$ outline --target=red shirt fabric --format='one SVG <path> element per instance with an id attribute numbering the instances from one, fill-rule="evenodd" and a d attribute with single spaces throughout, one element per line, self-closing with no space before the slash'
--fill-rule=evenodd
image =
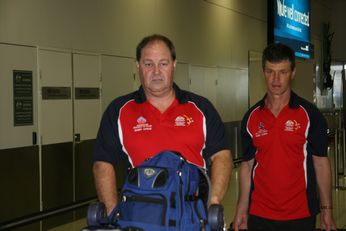
<path id="1" fill-rule="evenodd" d="M 290 220 L 308 217 L 314 215 L 318 212 L 318 203 L 316 187 L 316 179 L 312 161 L 312 155 L 326 156 L 327 152 L 327 129 L 325 119 L 315 106 L 298 96 L 292 92 L 289 104 L 285 106 L 276 118 L 265 105 L 264 98 L 248 111 L 244 117 L 242 123 L 243 154 L 246 161 L 255 158 L 252 174 L 252 182 L 249 213 L 261 217 L 274 220 Z"/>
<path id="2" fill-rule="evenodd" d="M 225 129 L 220 117 L 213 106 L 207 99 L 189 92 L 181 90 L 174 84 L 176 99 L 166 111 L 162 113 L 147 101 L 142 88 L 128 95 L 117 98 L 109 105 L 103 116 L 97 138 L 94 153 L 94 161 L 104 161 L 116 164 L 119 158 L 126 158 L 132 166 L 137 166 L 148 158 L 153 156 L 164 150 L 169 150 L 181 153 L 189 162 L 207 169 L 207 160 L 216 152 L 230 148 L 225 133 Z"/>

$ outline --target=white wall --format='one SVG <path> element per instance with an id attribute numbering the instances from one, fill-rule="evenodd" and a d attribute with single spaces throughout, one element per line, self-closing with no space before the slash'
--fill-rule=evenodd
<path id="1" fill-rule="evenodd" d="M 23 44 L 37 45 L 61 48 L 69 48 L 115 54 L 121 56 L 134 56 L 135 47 L 142 37 L 151 33 L 161 33 L 170 37 L 176 43 L 179 61 L 183 61 L 195 64 L 206 65 L 237 65 L 247 66 L 247 49 L 262 49 L 266 42 L 266 0 L 253 1 L 246 0 L 247 4 L 235 5 L 240 9 L 232 10 L 201 0 L 176 0 L 172 1 L 166 0 L 101 0 L 97 1 L 89 0 L 61 0 L 57 1 L 51 0 L 1 0 L 0 5 L 0 41 Z M 246 12 L 250 2 L 256 10 L 253 17 L 250 12 Z"/>
<path id="2" fill-rule="evenodd" d="M 127 58 L 134 58 L 136 45 L 143 36 L 153 33 L 159 33 L 169 36 L 174 42 L 177 49 L 177 60 L 185 65 L 181 77 L 192 78 L 186 75 L 187 66 L 203 66 L 207 68 L 242 70 L 247 74 L 248 66 L 248 51 L 261 52 L 266 45 L 267 23 L 267 0 L 261 0 L 162 0 L 63 0 L 0 0 L 0 42 L 87 51 Z M 227 83 L 227 76 L 223 73 L 220 77 L 226 86 L 236 85 L 241 95 L 231 95 L 225 87 L 218 87 L 219 92 L 216 98 L 216 104 L 223 103 L 216 108 L 223 107 L 225 99 L 232 96 L 231 102 L 248 102 L 248 80 L 238 81 L 237 71 L 230 71 Z M 312 0 L 312 21 L 312 38 L 317 41 L 321 41 L 320 24 L 328 20 L 331 10 L 325 0 Z M 226 107 L 221 114 L 225 122 L 239 120 L 248 106 L 233 104 Z M 179 78 L 179 82 L 189 83 L 188 79 Z M 128 78 L 128 76 L 117 76 L 117 78 Z M 116 95 L 116 93 L 109 94 L 103 91 L 107 95 Z M 241 76 L 245 77 L 242 72 Z"/>

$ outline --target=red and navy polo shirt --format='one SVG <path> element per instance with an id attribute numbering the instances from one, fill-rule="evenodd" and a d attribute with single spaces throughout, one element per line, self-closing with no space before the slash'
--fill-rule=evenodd
<path id="1" fill-rule="evenodd" d="M 318 109 L 311 103 L 291 92 L 289 103 L 281 111 L 276 118 L 265 105 L 265 97 L 261 100 L 248 111 L 243 118 L 241 130 L 242 134 L 243 156 L 244 160 L 250 160 L 254 158 L 254 165 L 252 171 L 249 214 L 273 220 L 290 220 L 308 217 L 308 216 L 315 215 L 319 212 L 319 204 L 317 196 L 317 189 L 315 173 L 312 160 L 312 155 L 322 156 L 326 156 L 327 152 L 327 127 L 325 119 Z"/>
<path id="2" fill-rule="evenodd" d="M 207 167 L 206 161 L 216 152 L 230 148 L 225 133 L 225 129 L 220 117 L 210 102 L 206 99 L 193 93 L 181 90 L 174 84 L 176 99 L 168 109 L 163 113 L 156 109 L 146 98 L 142 86 L 139 90 L 127 95 L 115 99 L 108 107 L 104 113 L 97 137 L 93 159 L 95 161 L 105 161 L 114 164 L 121 158 L 126 158 L 132 166 L 137 166 L 145 160 L 155 155 L 164 150 L 169 150 L 179 152 L 190 162 L 204 168 Z"/>

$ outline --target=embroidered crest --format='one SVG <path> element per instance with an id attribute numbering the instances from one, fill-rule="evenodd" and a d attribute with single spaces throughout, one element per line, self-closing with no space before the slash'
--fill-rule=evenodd
<path id="1" fill-rule="evenodd" d="M 285 126 L 284 131 L 288 131 L 292 132 L 297 131 L 300 127 L 300 123 L 295 120 L 287 120 L 285 124 Z"/>
<path id="2" fill-rule="evenodd" d="M 133 127 L 134 132 L 136 132 L 152 130 L 152 125 L 148 123 L 146 119 L 142 116 L 138 117 L 140 118 L 137 118 L 136 122 L 137 122 L 136 126 Z"/>
<path id="3" fill-rule="evenodd" d="M 263 136 L 268 135 L 268 131 L 265 127 L 264 123 L 260 121 L 258 125 L 258 129 L 256 133 L 255 132 L 255 137 L 259 137 Z"/>
<path id="4" fill-rule="evenodd" d="M 193 117 L 190 117 L 184 114 L 185 115 L 180 115 L 176 117 L 175 122 L 175 126 L 182 127 L 188 126 L 192 123 L 194 122 L 192 118 Z"/>

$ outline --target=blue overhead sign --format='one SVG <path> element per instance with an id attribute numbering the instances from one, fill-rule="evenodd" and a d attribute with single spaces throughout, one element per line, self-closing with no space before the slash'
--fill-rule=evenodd
<path id="1" fill-rule="evenodd" d="M 311 58 L 312 47 L 310 41 L 310 0 L 274 0 L 274 6 L 272 10 L 274 22 L 273 24 L 274 28 L 274 42 L 280 42 L 284 43 L 294 49 L 296 56 L 303 58 Z"/>

